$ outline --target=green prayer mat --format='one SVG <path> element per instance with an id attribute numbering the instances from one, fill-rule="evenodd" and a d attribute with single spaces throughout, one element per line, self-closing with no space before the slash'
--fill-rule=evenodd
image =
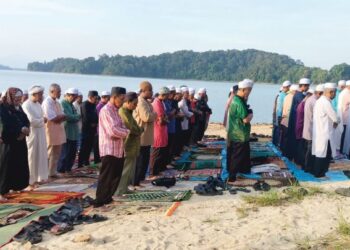
<path id="1" fill-rule="evenodd" d="M 40 216 L 44 216 L 49 215 L 61 207 L 63 205 L 53 205 L 55 206 L 50 206 L 37 211 L 33 214 L 29 216 L 18 221 L 17 223 L 13 224 L 3 227 L 0 228 L 0 248 L 4 245 L 8 243 L 12 238 L 15 235 L 32 220 L 37 220 Z"/>
<path id="2" fill-rule="evenodd" d="M 187 190 L 183 191 L 145 191 L 139 192 L 132 194 L 126 194 L 125 197 L 118 200 L 117 201 L 133 202 L 133 201 L 154 202 L 169 202 L 182 201 L 189 200 L 192 194 L 191 190 Z"/>
<path id="3" fill-rule="evenodd" d="M 0 219 L 1 219 L 17 211 L 22 209 L 25 210 L 29 210 L 34 211 L 42 209 L 44 207 L 28 204 L 0 204 Z"/>

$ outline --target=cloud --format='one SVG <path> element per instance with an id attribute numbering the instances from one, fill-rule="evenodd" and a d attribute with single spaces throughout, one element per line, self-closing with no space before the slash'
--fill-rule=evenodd
<path id="1" fill-rule="evenodd" d="M 0 0 L 0 14 L 3 15 L 21 15 L 19 16 L 26 15 L 43 15 L 62 14 L 73 15 L 71 14 L 78 15 L 89 15 L 96 11 L 91 9 L 74 6 L 73 1 L 67 2 L 63 0 L 54 1 L 52 0 Z"/>

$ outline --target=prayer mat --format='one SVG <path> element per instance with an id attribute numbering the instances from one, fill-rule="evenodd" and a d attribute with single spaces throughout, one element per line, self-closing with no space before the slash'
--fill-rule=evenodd
<path id="1" fill-rule="evenodd" d="M 73 178 L 61 178 L 55 179 L 51 182 L 49 183 L 60 184 L 88 184 L 90 185 L 96 182 L 96 179 L 92 178 L 84 177 L 77 177 Z"/>
<path id="2" fill-rule="evenodd" d="M 63 184 L 47 183 L 49 184 L 42 185 L 34 190 L 37 191 L 42 191 L 59 192 L 80 192 L 88 188 L 89 188 L 90 185 L 88 184 Z"/>
<path id="3" fill-rule="evenodd" d="M 77 198 L 81 197 L 85 194 L 83 193 L 71 192 L 51 192 L 35 191 L 31 191 L 29 192 L 13 193 L 5 195 L 5 197 L 9 200 L 1 202 L 2 203 L 27 203 L 40 205 L 45 204 L 57 204 L 62 203 L 72 198 Z"/>
<path id="4" fill-rule="evenodd" d="M 329 167 L 329 170 L 348 170 L 349 172 L 350 168 L 350 160 L 346 159 L 341 159 L 343 160 L 335 160 L 333 164 L 332 162 Z"/>
<path id="5" fill-rule="evenodd" d="M 0 204 L 0 219 L 1 219 L 19 210 L 25 210 L 34 211 L 42 209 L 44 207 L 28 204 Z"/>
<path id="6" fill-rule="evenodd" d="M 34 213 L 33 214 L 18 221 L 14 224 L 8 225 L 4 227 L 0 227 L 0 248 L 4 246 L 6 244 L 10 242 L 13 237 L 14 236 L 24 227 L 29 224 L 31 220 L 37 220 L 40 216 L 44 216 L 49 215 L 60 208 L 62 206 L 60 205 L 55 205 L 53 206 L 49 206 L 49 207 L 38 210 Z"/>
<path id="7" fill-rule="evenodd" d="M 197 154 L 193 154 L 190 156 L 190 160 L 196 160 L 200 161 L 209 160 L 221 160 L 221 155 L 215 155 L 211 154 L 213 155 Z"/>
<path id="8" fill-rule="evenodd" d="M 122 198 L 120 199 L 116 199 L 116 201 L 132 202 L 136 201 L 147 202 L 167 202 L 182 201 L 189 200 L 192 194 L 192 190 L 188 190 L 184 191 L 143 191 L 131 194 L 127 194 Z"/>
<path id="9" fill-rule="evenodd" d="M 194 177 L 201 176 L 201 177 L 205 176 L 209 177 L 210 176 L 216 176 L 221 173 L 221 169 L 203 169 L 199 170 L 188 170 L 181 174 L 181 175 L 185 176 Z"/>
<path id="10" fill-rule="evenodd" d="M 258 181 L 255 179 L 249 179 L 241 178 L 237 178 L 237 179 L 233 184 L 233 186 L 242 187 L 253 187 L 253 185 Z M 264 181 L 272 187 L 279 187 L 288 186 L 288 184 L 284 183 L 280 180 L 268 179 L 264 179 Z M 289 185 L 291 185 L 290 183 Z"/>
<path id="11" fill-rule="evenodd" d="M 256 157 L 251 159 L 251 164 L 252 166 L 264 164 L 274 164 L 278 166 L 279 166 L 280 169 L 287 169 L 287 167 L 284 161 L 278 157 Z"/>
<path id="12" fill-rule="evenodd" d="M 198 154 L 213 155 L 217 155 L 221 154 L 222 149 L 220 148 L 211 149 L 209 148 L 210 149 L 204 148 L 196 148 L 191 150 L 191 154 Z"/>

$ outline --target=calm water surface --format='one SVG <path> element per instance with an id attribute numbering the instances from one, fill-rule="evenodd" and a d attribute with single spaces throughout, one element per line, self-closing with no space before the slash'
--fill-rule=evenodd
<path id="1" fill-rule="evenodd" d="M 46 90 L 51 83 L 55 82 L 60 84 L 63 90 L 72 87 L 78 88 L 83 94 L 85 98 L 88 91 L 94 89 L 99 91 L 110 90 L 112 86 L 120 86 L 124 87 L 129 91 L 136 91 L 141 80 L 149 80 L 153 85 L 155 92 L 162 86 L 173 85 L 177 86 L 184 85 L 192 87 L 198 90 L 200 87 L 204 87 L 208 90 L 209 100 L 209 105 L 213 110 L 213 114 L 211 117 L 211 122 L 222 122 L 225 104 L 227 100 L 229 90 L 233 84 L 228 82 L 222 82 L 187 80 L 177 80 L 161 79 L 141 78 L 110 76 L 88 75 L 69 74 L 57 73 L 49 73 L 8 70 L 0 70 L 0 92 L 11 86 L 15 86 L 23 89 L 27 89 L 34 84 L 38 84 L 44 86 Z M 254 116 L 253 123 L 271 123 L 273 103 L 279 88 L 277 85 L 265 84 L 255 84 L 251 95 L 248 102 L 254 110 Z"/>

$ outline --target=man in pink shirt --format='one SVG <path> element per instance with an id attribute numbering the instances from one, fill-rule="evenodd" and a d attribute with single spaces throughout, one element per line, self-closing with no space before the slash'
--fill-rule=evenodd
<path id="1" fill-rule="evenodd" d="M 160 173 L 166 169 L 167 159 L 166 160 L 167 155 L 168 135 L 167 129 L 168 119 L 166 112 L 164 101 L 167 99 L 170 92 L 167 87 L 162 87 L 158 93 L 158 97 L 153 101 L 152 105 L 154 110 L 157 114 L 157 119 L 154 125 L 154 141 L 152 149 L 151 157 L 150 162 L 150 175 L 153 177 L 157 177 Z"/>
<path id="2" fill-rule="evenodd" d="M 123 169 L 124 161 L 124 145 L 123 141 L 129 133 L 129 131 L 123 123 L 118 113 L 119 108 L 122 107 L 126 92 L 126 88 L 116 87 L 112 87 L 111 96 L 109 101 L 101 110 L 99 116 L 99 147 L 102 163 L 96 193 L 96 198 L 94 202 L 94 207 L 100 207 L 113 201 L 112 197 L 116 190 L 119 184 Z"/>

